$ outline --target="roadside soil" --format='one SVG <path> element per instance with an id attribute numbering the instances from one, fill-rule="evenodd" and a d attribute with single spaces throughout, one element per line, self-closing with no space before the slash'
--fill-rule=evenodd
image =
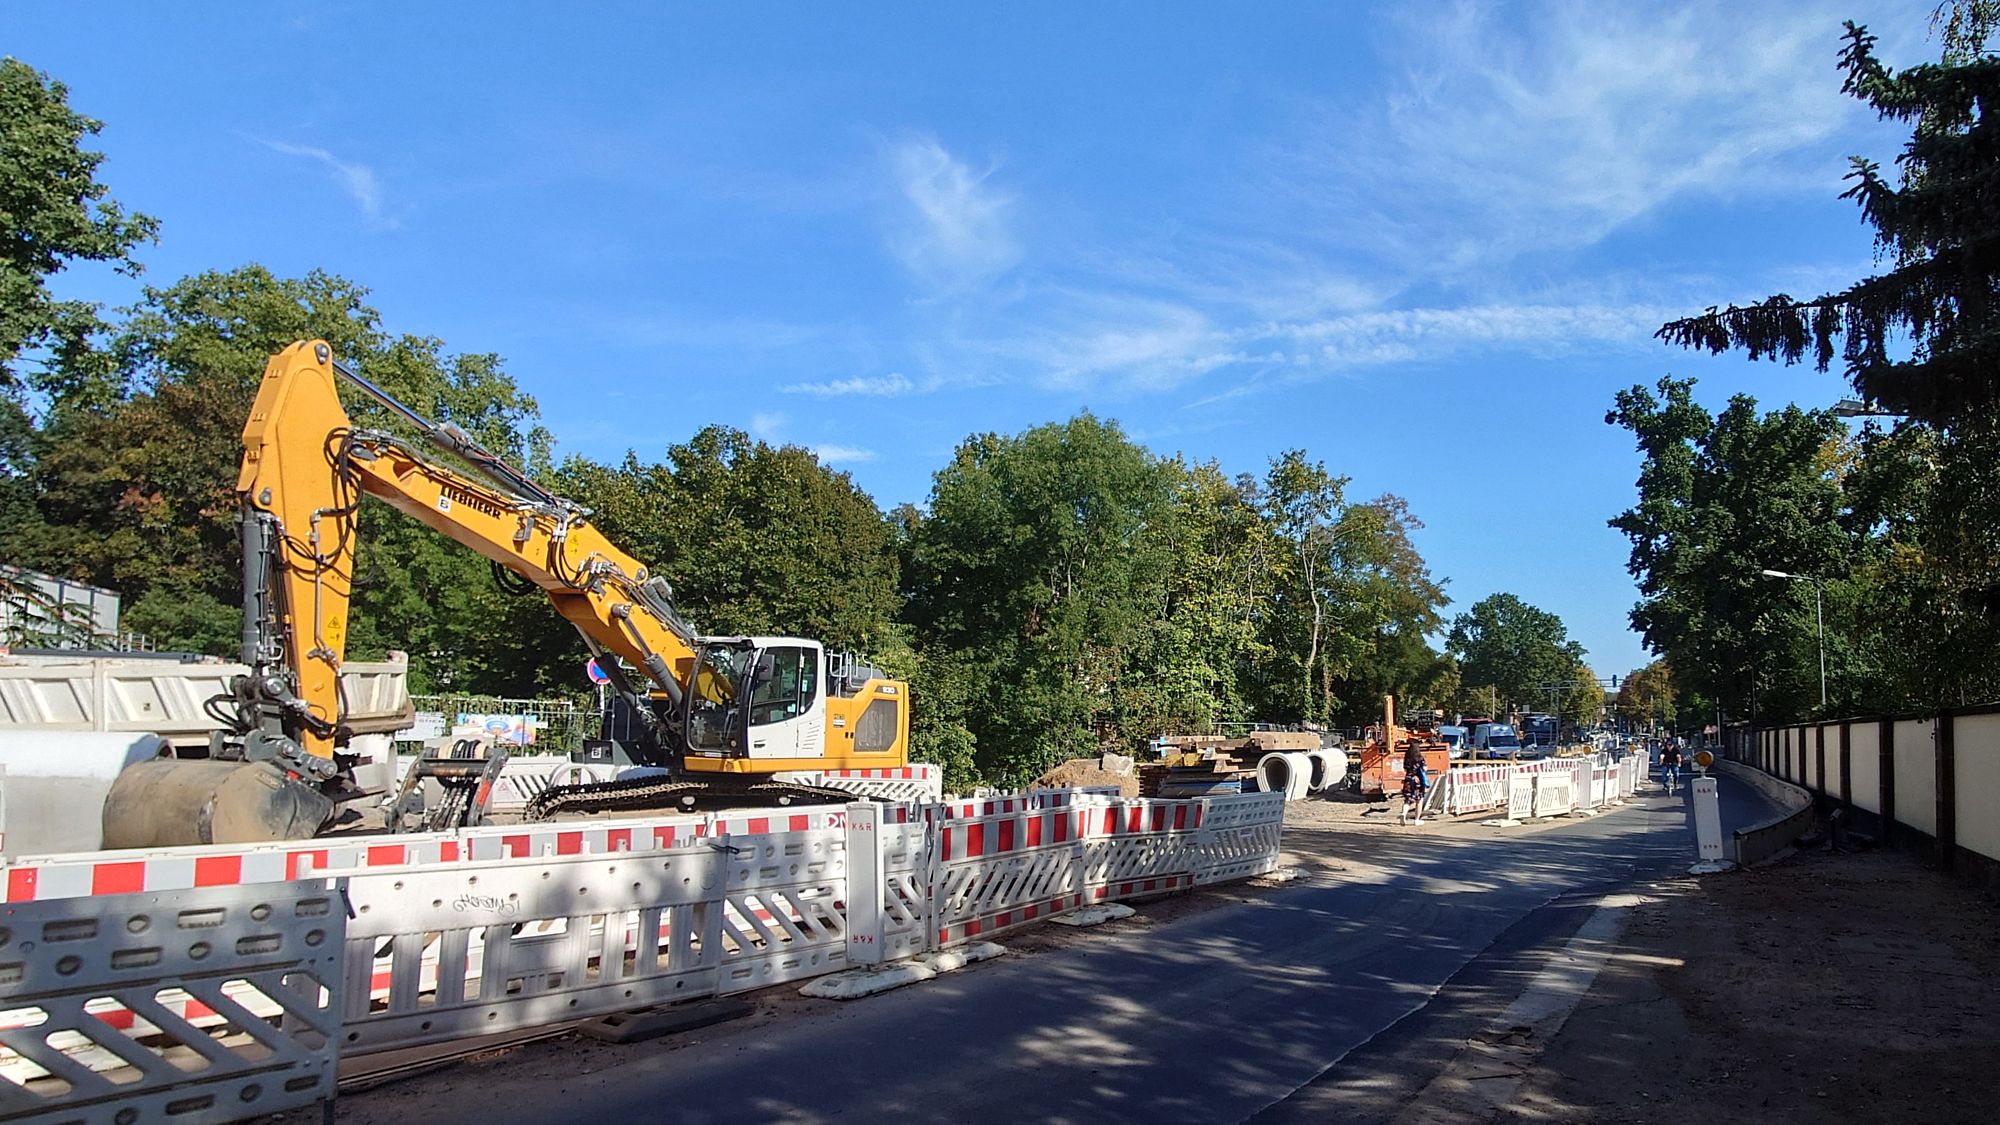
<path id="1" fill-rule="evenodd" d="M 1822 849 L 1746 872 L 1668 882 L 1650 889 L 1593 987 L 1527 1072 L 1512 1102 L 1487 1120 L 1495 1122 L 1692 1122 L 1747 1119 L 1761 1122 L 1991 1122 L 2000 1109 L 2000 920 L 1994 903 L 1899 852 L 1836 854 Z"/>

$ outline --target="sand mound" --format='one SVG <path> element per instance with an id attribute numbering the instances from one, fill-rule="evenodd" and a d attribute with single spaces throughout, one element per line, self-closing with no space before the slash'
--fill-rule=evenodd
<path id="1" fill-rule="evenodd" d="M 1116 786 L 1123 796 L 1137 796 L 1140 789 L 1136 776 L 1122 775 L 1101 768 L 1098 759 L 1071 759 L 1051 769 L 1032 781 L 1031 788 L 1107 787 Z"/>

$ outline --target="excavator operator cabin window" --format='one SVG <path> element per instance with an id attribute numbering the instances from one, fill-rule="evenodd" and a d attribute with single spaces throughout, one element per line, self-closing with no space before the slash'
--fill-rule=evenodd
<path id="1" fill-rule="evenodd" d="M 812 649 L 801 647 L 780 646 L 762 650 L 759 662 L 770 661 L 770 675 L 766 679 L 759 668 L 759 682 L 751 695 L 751 724 L 756 725 L 779 722 L 801 716 L 810 709 L 817 696 L 817 662 Z"/>

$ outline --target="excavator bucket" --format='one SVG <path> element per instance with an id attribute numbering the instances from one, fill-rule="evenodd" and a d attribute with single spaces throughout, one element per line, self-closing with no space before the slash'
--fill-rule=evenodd
<path id="1" fill-rule="evenodd" d="M 104 848 L 170 847 L 194 844 L 259 842 L 311 838 L 332 816 L 335 803 L 317 788 L 294 779 L 273 763 L 160 758 L 135 764 L 122 771 L 112 785 L 103 810 Z"/>

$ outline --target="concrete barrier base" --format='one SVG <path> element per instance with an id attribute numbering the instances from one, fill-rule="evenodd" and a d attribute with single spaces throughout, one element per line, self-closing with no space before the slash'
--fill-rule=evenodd
<path id="1" fill-rule="evenodd" d="M 1052 923 L 1072 927 L 1088 927 L 1132 916 L 1135 912 L 1131 907 L 1118 903 L 1106 903 L 1084 907 L 1049 919 Z"/>

